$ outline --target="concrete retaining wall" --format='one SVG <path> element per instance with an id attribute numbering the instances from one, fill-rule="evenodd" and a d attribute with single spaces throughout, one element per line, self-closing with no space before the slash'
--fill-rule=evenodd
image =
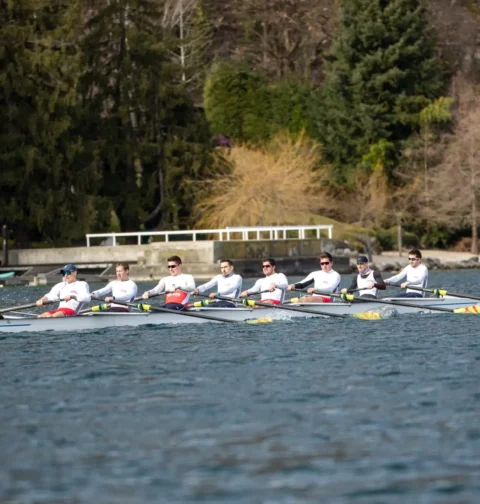
<path id="1" fill-rule="evenodd" d="M 349 272 L 348 258 L 339 256 L 342 250 L 335 250 L 335 241 L 324 239 L 290 240 L 232 241 L 228 242 L 212 241 L 154 243 L 146 245 L 130 245 L 19 250 L 11 250 L 9 256 L 9 266 L 13 268 L 18 267 L 35 267 L 51 265 L 56 267 L 69 263 L 76 264 L 81 271 L 97 270 L 99 275 L 105 266 L 119 262 L 127 262 L 131 264 L 131 277 L 139 281 L 162 277 L 167 274 L 166 264 L 168 256 L 179 255 L 184 263 L 183 271 L 199 277 L 207 278 L 219 273 L 218 261 L 222 258 L 231 258 L 235 263 L 237 272 L 246 276 L 257 276 L 262 274 L 260 264 L 263 258 L 272 257 L 277 260 L 278 270 L 291 275 L 302 275 L 319 268 L 318 256 L 321 251 L 327 251 L 336 257 L 335 269 L 340 272 Z M 112 268 L 103 275 L 109 276 L 114 273 Z"/>

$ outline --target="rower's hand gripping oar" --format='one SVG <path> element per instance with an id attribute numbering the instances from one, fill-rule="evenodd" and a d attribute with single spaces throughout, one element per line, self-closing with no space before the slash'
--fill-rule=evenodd
<path id="1" fill-rule="evenodd" d="M 405 288 L 400 285 L 396 284 L 386 284 L 389 286 L 401 288 L 414 290 L 422 292 L 431 293 L 437 296 L 446 296 L 447 294 L 455 297 L 476 300 L 480 301 L 480 297 L 469 295 L 450 292 L 445 289 L 438 288 L 432 289 L 424 288 L 408 285 Z"/>
<path id="2" fill-rule="evenodd" d="M 149 312 L 154 312 L 169 313 L 181 316 L 191 317 L 196 318 L 200 318 L 208 320 L 220 322 L 235 323 L 235 321 L 223 318 L 207 315 L 196 313 L 191 313 L 187 311 L 179 310 L 173 310 L 156 306 L 153 306 L 146 303 L 132 303 L 119 301 L 115 300 L 115 304 L 130 307 L 136 308 L 142 311 Z M 97 298 L 91 298 L 95 300 L 102 301 L 101 299 Z"/>

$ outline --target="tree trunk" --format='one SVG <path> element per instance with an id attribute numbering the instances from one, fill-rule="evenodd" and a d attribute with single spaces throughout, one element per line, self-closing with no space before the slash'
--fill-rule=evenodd
<path id="1" fill-rule="evenodd" d="M 398 257 L 402 257 L 403 240 L 402 237 L 403 234 L 401 218 L 397 215 L 397 237 Z"/>
<path id="2" fill-rule="evenodd" d="M 478 256 L 478 233 L 477 212 L 476 195 L 474 186 L 471 188 L 474 192 L 472 199 L 472 240 L 471 253 Z"/>

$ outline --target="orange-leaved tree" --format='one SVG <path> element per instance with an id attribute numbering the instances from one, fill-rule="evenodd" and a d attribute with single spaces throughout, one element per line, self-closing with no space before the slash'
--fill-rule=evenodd
<path id="1" fill-rule="evenodd" d="M 195 228 L 223 228 L 229 226 L 248 226 L 302 224 L 321 206 L 321 188 L 317 170 L 323 167 L 318 145 L 303 134 L 292 136 L 286 133 L 278 134 L 270 143 L 262 147 L 246 145 L 235 146 L 228 154 L 222 154 L 228 165 L 228 169 L 221 170 L 209 179 L 200 184 L 196 183 L 197 202 L 194 208 Z"/>

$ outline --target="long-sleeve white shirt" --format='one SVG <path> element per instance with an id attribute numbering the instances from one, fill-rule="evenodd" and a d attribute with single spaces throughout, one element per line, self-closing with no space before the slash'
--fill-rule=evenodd
<path id="1" fill-rule="evenodd" d="M 188 304 L 189 296 L 190 292 L 195 289 L 195 281 L 193 276 L 189 274 L 182 273 L 176 276 L 170 276 L 162 278 L 159 282 L 156 287 L 148 291 L 149 296 L 156 294 L 159 294 L 163 292 L 171 291 L 176 289 L 180 289 L 189 293 L 182 299 L 182 304 Z"/>
<path id="2" fill-rule="evenodd" d="M 326 294 L 331 293 L 336 293 L 341 282 L 341 278 L 340 274 L 332 269 L 333 270 L 327 271 L 315 271 L 311 273 L 304 279 L 300 281 L 295 283 L 295 287 L 301 284 L 303 284 L 300 288 L 307 287 L 313 283 L 313 286 L 316 291 Z"/>
<path id="3" fill-rule="evenodd" d="M 271 284 L 275 284 L 277 288 L 272 292 L 262 292 L 261 296 L 261 300 L 268 299 L 273 300 L 277 300 L 283 303 L 285 295 L 285 292 L 288 287 L 288 282 L 286 276 L 282 273 L 275 273 L 258 280 L 257 280 L 253 287 L 245 291 L 249 294 L 252 294 L 267 290 L 270 288 Z"/>
<path id="4" fill-rule="evenodd" d="M 428 283 L 428 268 L 422 264 L 417 265 L 419 266 L 414 267 L 407 265 L 400 273 L 385 280 L 385 283 L 391 284 L 395 284 L 400 283 L 402 279 L 406 277 L 406 281 L 410 285 L 421 288 L 426 288 Z M 406 292 L 413 292 L 417 293 L 426 294 L 413 289 L 408 289 L 407 287 Z"/>
<path id="5" fill-rule="evenodd" d="M 135 298 L 137 294 L 138 289 L 136 283 L 131 280 L 127 280 L 123 281 L 119 280 L 114 280 L 109 282 L 105 287 L 94 291 L 92 294 L 95 297 L 102 297 L 110 293 L 111 293 L 115 300 L 126 302 L 132 302 Z M 123 306 L 113 303 L 112 303 L 112 306 Z"/>
<path id="6" fill-rule="evenodd" d="M 49 293 L 44 296 L 50 301 L 54 301 L 62 299 L 68 296 L 75 296 L 76 299 L 72 299 L 69 301 L 61 301 L 58 308 L 68 308 L 73 310 L 76 312 L 81 308 L 81 304 L 90 302 L 89 286 L 86 282 L 77 280 L 77 281 L 70 283 L 64 281 L 57 284 L 51 289 Z"/>
<path id="7" fill-rule="evenodd" d="M 227 297 L 236 298 L 238 297 L 242 289 L 242 277 L 237 274 L 232 273 L 227 276 L 220 274 L 216 276 L 209 281 L 203 284 L 198 287 L 199 292 L 202 293 L 216 286 L 217 286 L 217 291 L 219 295 Z"/>

